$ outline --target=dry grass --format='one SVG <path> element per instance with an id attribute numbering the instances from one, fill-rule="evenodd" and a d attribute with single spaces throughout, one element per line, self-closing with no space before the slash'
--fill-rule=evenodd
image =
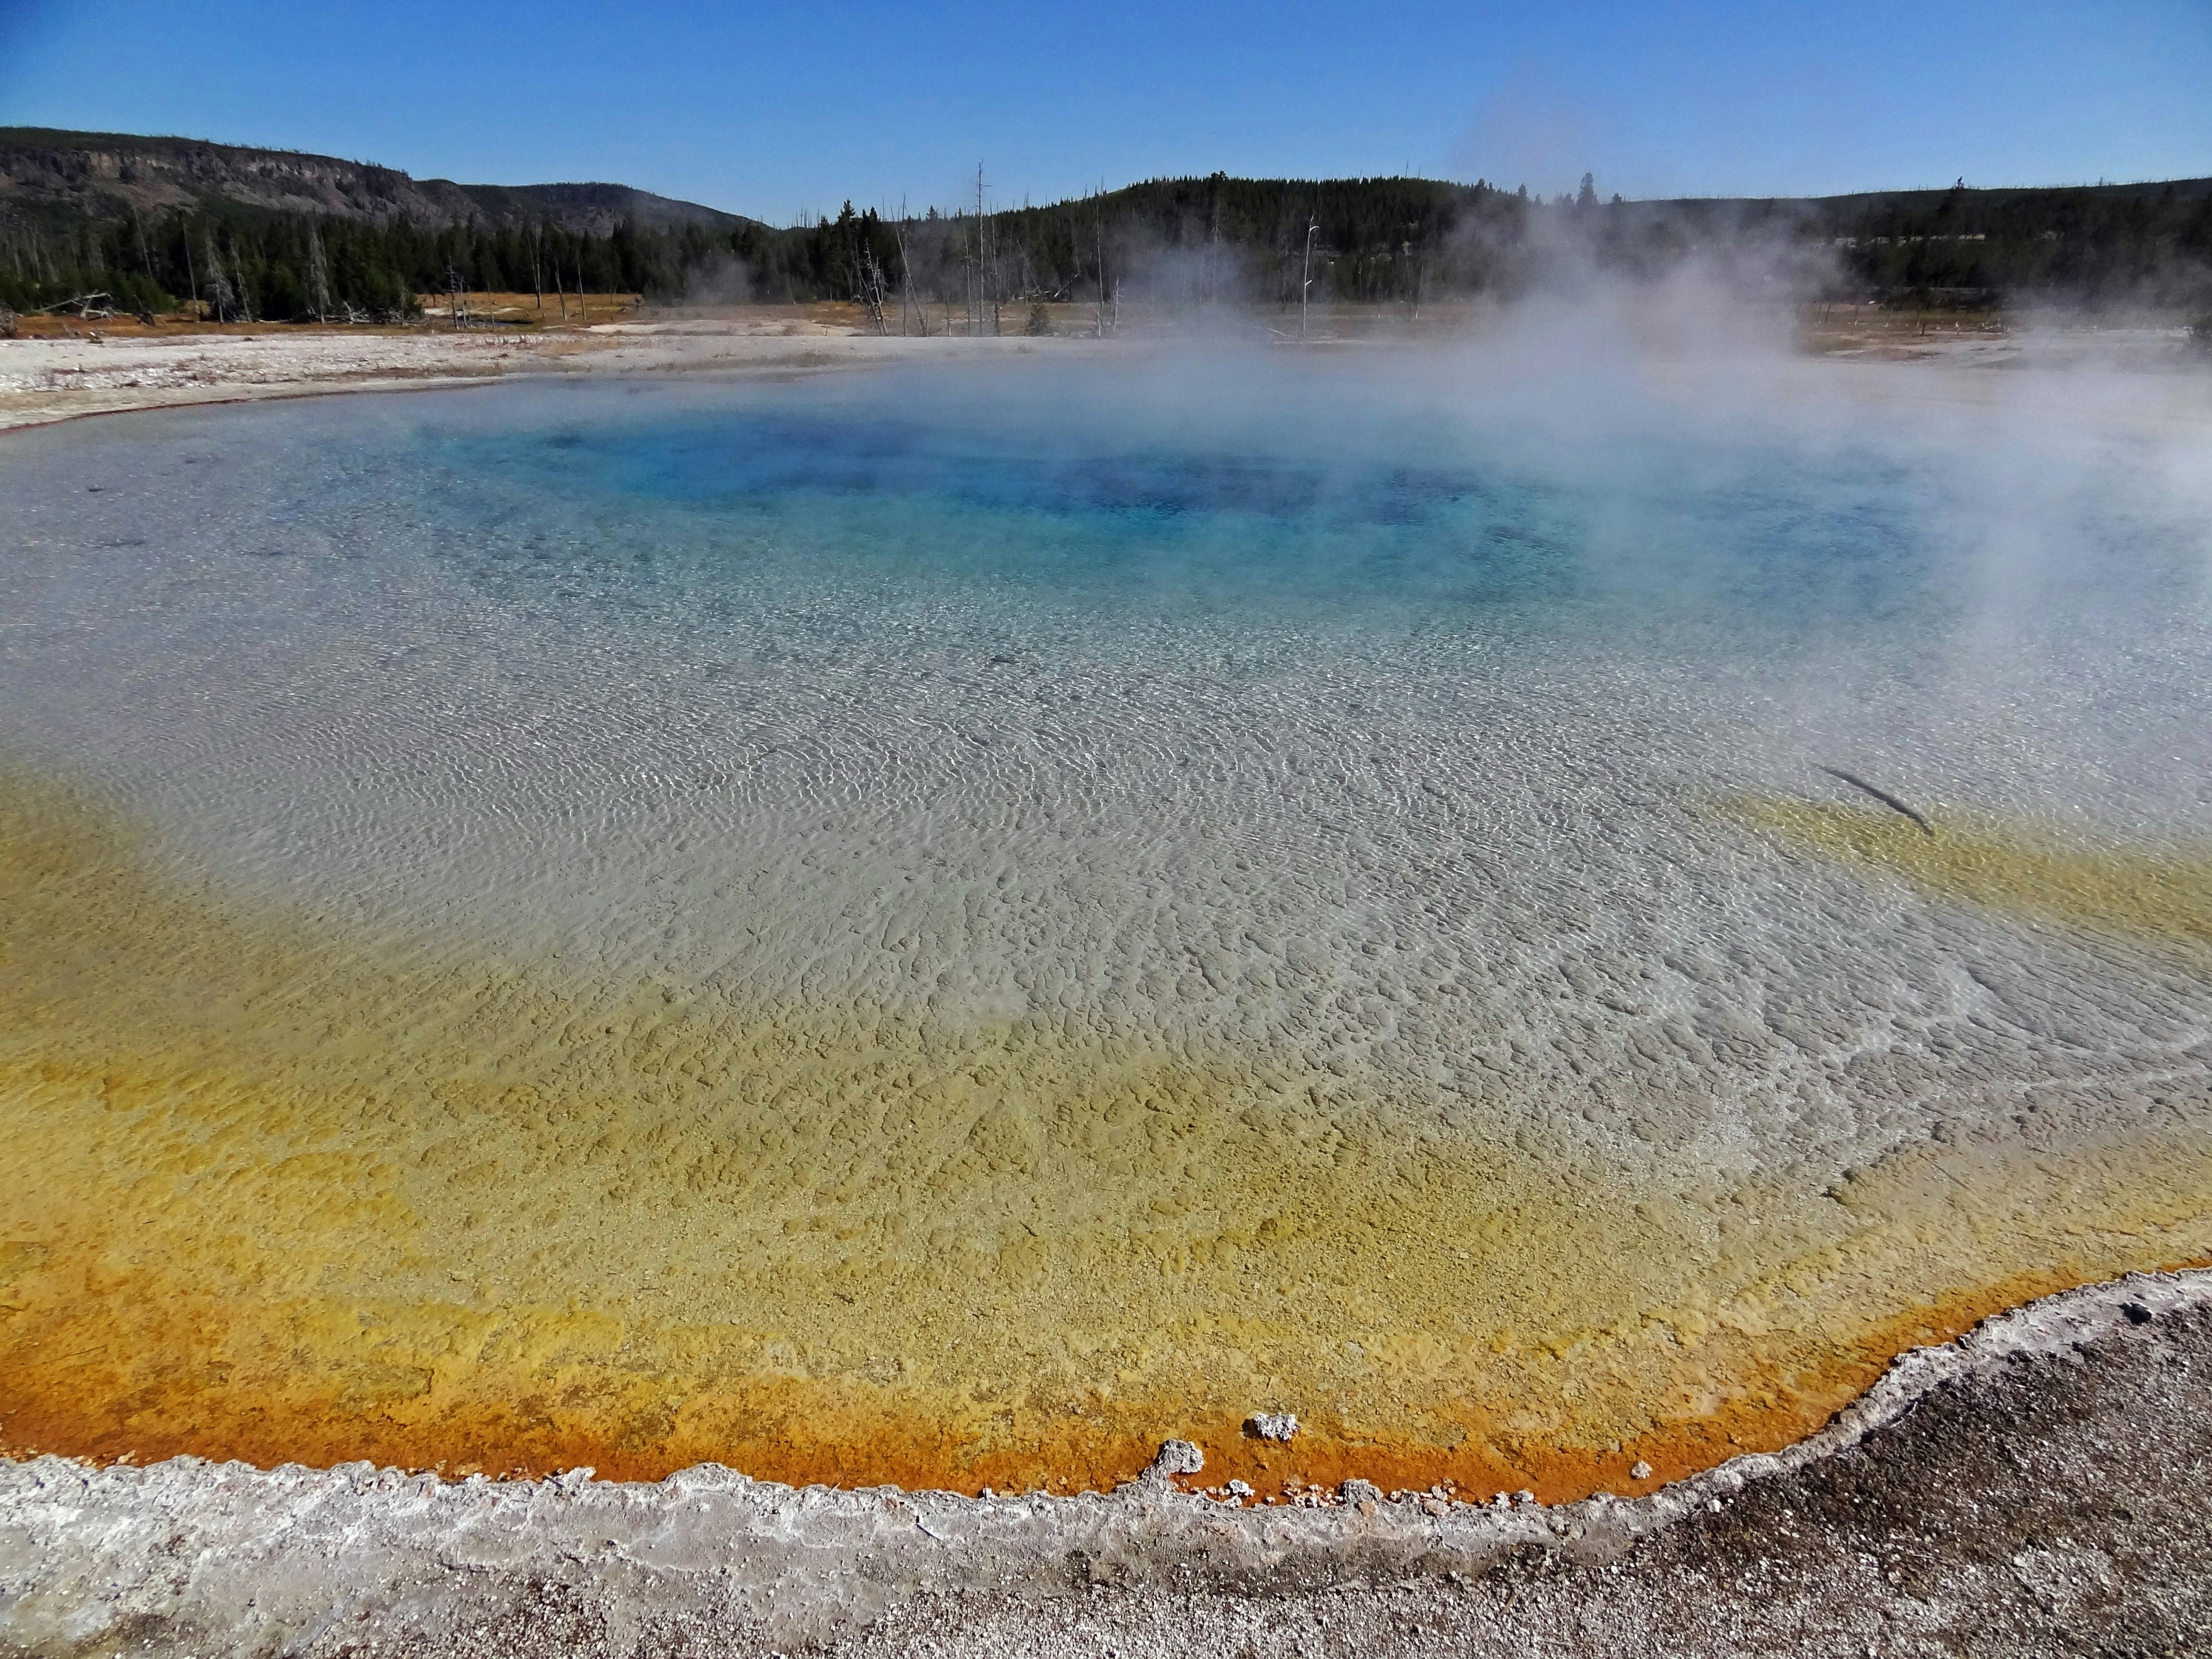
<path id="1" fill-rule="evenodd" d="M 451 295 L 438 294 L 417 295 L 424 313 L 420 319 L 406 323 L 214 322 L 199 306 L 157 314 L 150 325 L 126 313 L 94 321 L 60 313 L 19 317 L 19 337 L 33 339 L 145 339 L 179 336 L 291 337 L 311 333 L 363 334 L 405 334 L 451 326 Z M 564 301 L 548 292 L 541 310 L 535 295 L 484 291 L 460 295 L 463 316 L 480 326 L 536 330 L 583 327 L 637 316 L 643 301 L 636 294 L 567 295 Z"/>
<path id="2" fill-rule="evenodd" d="M 459 295 L 458 308 L 465 325 L 512 328 L 582 327 L 635 317 L 642 306 L 642 296 L 635 294 L 575 294 L 474 291 Z M 417 295 L 425 324 L 437 328 L 452 325 L 455 296 L 441 293 Z"/>
<path id="3" fill-rule="evenodd" d="M 1796 337 L 1801 349 L 1814 355 L 1850 354 L 1905 356 L 1962 339 L 2007 336 L 2013 332 L 2013 321 L 2002 309 L 1882 309 L 1864 304 L 1808 304 L 1800 312 Z"/>

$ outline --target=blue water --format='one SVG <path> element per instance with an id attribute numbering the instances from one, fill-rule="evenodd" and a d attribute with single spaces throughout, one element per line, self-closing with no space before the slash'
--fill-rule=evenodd
<path id="1" fill-rule="evenodd" d="M 1942 574 L 1948 492 L 1941 469 L 1863 445 L 1822 448 L 1753 431 L 1721 455 L 1706 431 L 1644 430 L 1554 444 L 1488 410 L 1405 406 L 1352 388 L 1340 421 L 1243 398 L 1219 422 L 1152 407 L 1141 386 L 1099 408 L 1095 387 L 1059 381 L 1010 388 L 957 380 L 916 387 L 844 382 L 646 399 L 593 388 L 531 405 L 512 397 L 490 421 L 477 399 L 422 420 L 407 458 L 463 540 L 473 579 L 496 586 L 570 577 L 679 592 L 708 606 L 759 590 L 793 597 L 849 590 L 933 605 L 960 594 L 1034 607 L 1310 630 L 1617 629 L 1751 628 L 1769 651 L 1867 630 L 1942 624 L 1956 609 Z"/>

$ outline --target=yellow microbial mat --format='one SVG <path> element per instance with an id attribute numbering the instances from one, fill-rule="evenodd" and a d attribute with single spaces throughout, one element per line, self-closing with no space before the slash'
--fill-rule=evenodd
<path id="1" fill-rule="evenodd" d="M 1445 1128 L 1254 1055 L 1073 1041 L 1039 1022 L 964 1025 L 760 1007 L 648 983 L 561 987 L 515 960 L 412 966 L 293 915 L 226 913 L 150 874 L 130 832 L 69 793 L 13 776 L 0 809 L 0 896 L 5 903 L 0 1116 L 9 1187 L 3 1410 L 13 1449 L 540 1471 L 579 1464 L 641 1479 L 705 1460 L 794 1481 L 1064 1490 L 1127 1478 L 1170 1432 L 1200 1439 L 1215 1468 L 1249 1478 L 1372 1476 L 1563 1495 L 1626 1487 L 1636 1462 L 1663 1477 L 1808 1432 L 1906 1346 L 2058 1285 L 2200 1255 L 2212 1239 L 2203 1079 L 2126 1132 L 1931 1139 L 1810 1197 L 1747 1182 L 1717 1203 L 1676 1199 Z M 2167 923 L 2207 938 L 2212 866 L 2151 861 L 2091 868 L 1981 842 L 1948 864 L 1867 814 L 1759 805 L 1755 816 L 1929 882 L 2042 900 L 2075 922 L 2136 923 L 2115 866 L 2178 895 Z M 1286 1448 L 1240 1432 L 1253 1411 L 1297 1406 L 1304 1432 Z"/>

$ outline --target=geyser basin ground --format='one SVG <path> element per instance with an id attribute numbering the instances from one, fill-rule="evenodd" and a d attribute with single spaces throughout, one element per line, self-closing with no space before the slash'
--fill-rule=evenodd
<path id="1" fill-rule="evenodd" d="M 656 1474 L 705 1460 L 779 1480 L 1000 1488 L 1110 1485 L 1177 1434 L 1207 1448 L 1207 1475 L 1623 1492 L 1806 1431 L 1905 1347 L 2041 1290 L 2212 1252 L 2212 690 L 2206 680 L 2207 428 L 1984 399 L 1818 396 L 1790 379 L 1656 386 L 1629 380 L 1232 362 L 888 375 L 789 386 L 532 386 L 145 417 L 20 435 L 0 452 L 0 1438 L 9 1450 Z M 1930 817 L 1934 838 L 1820 767 L 1874 779 Z M 1257 1410 L 1298 1414 L 1287 1447 L 1242 1431 Z"/>

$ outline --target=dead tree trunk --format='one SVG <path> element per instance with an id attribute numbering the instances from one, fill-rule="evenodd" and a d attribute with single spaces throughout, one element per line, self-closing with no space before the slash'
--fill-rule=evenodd
<path id="1" fill-rule="evenodd" d="M 902 334 L 907 329 L 907 307 L 912 303 L 923 337 L 928 337 L 930 331 L 926 304 L 915 295 L 911 266 L 902 222 L 896 233 L 902 270 Z"/>
<path id="2" fill-rule="evenodd" d="M 308 301 L 319 324 L 327 324 L 332 306 L 325 255 L 317 227 L 311 223 L 309 228 L 308 262 Z"/>
<path id="3" fill-rule="evenodd" d="M 1301 313 L 1301 338 L 1307 337 L 1310 281 L 1310 268 L 1314 240 L 1317 228 L 1317 220 L 1310 216 L 1305 240 L 1300 294 Z"/>
<path id="4" fill-rule="evenodd" d="M 883 274 L 871 248 L 863 247 L 859 250 L 855 261 L 857 284 L 863 306 L 879 336 L 888 335 L 884 311 L 884 285 Z"/>
<path id="5" fill-rule="evenodd" d="M 215 320 L 219 324 L 228 320 L 230 313 L 237 307 L 236 298 L 225 270 L 216 244 L 210 234 L 206 239 L 204 251 L 210 267 L 210 275 L 207 280 L 208 296 L 215 313 Z"/>

